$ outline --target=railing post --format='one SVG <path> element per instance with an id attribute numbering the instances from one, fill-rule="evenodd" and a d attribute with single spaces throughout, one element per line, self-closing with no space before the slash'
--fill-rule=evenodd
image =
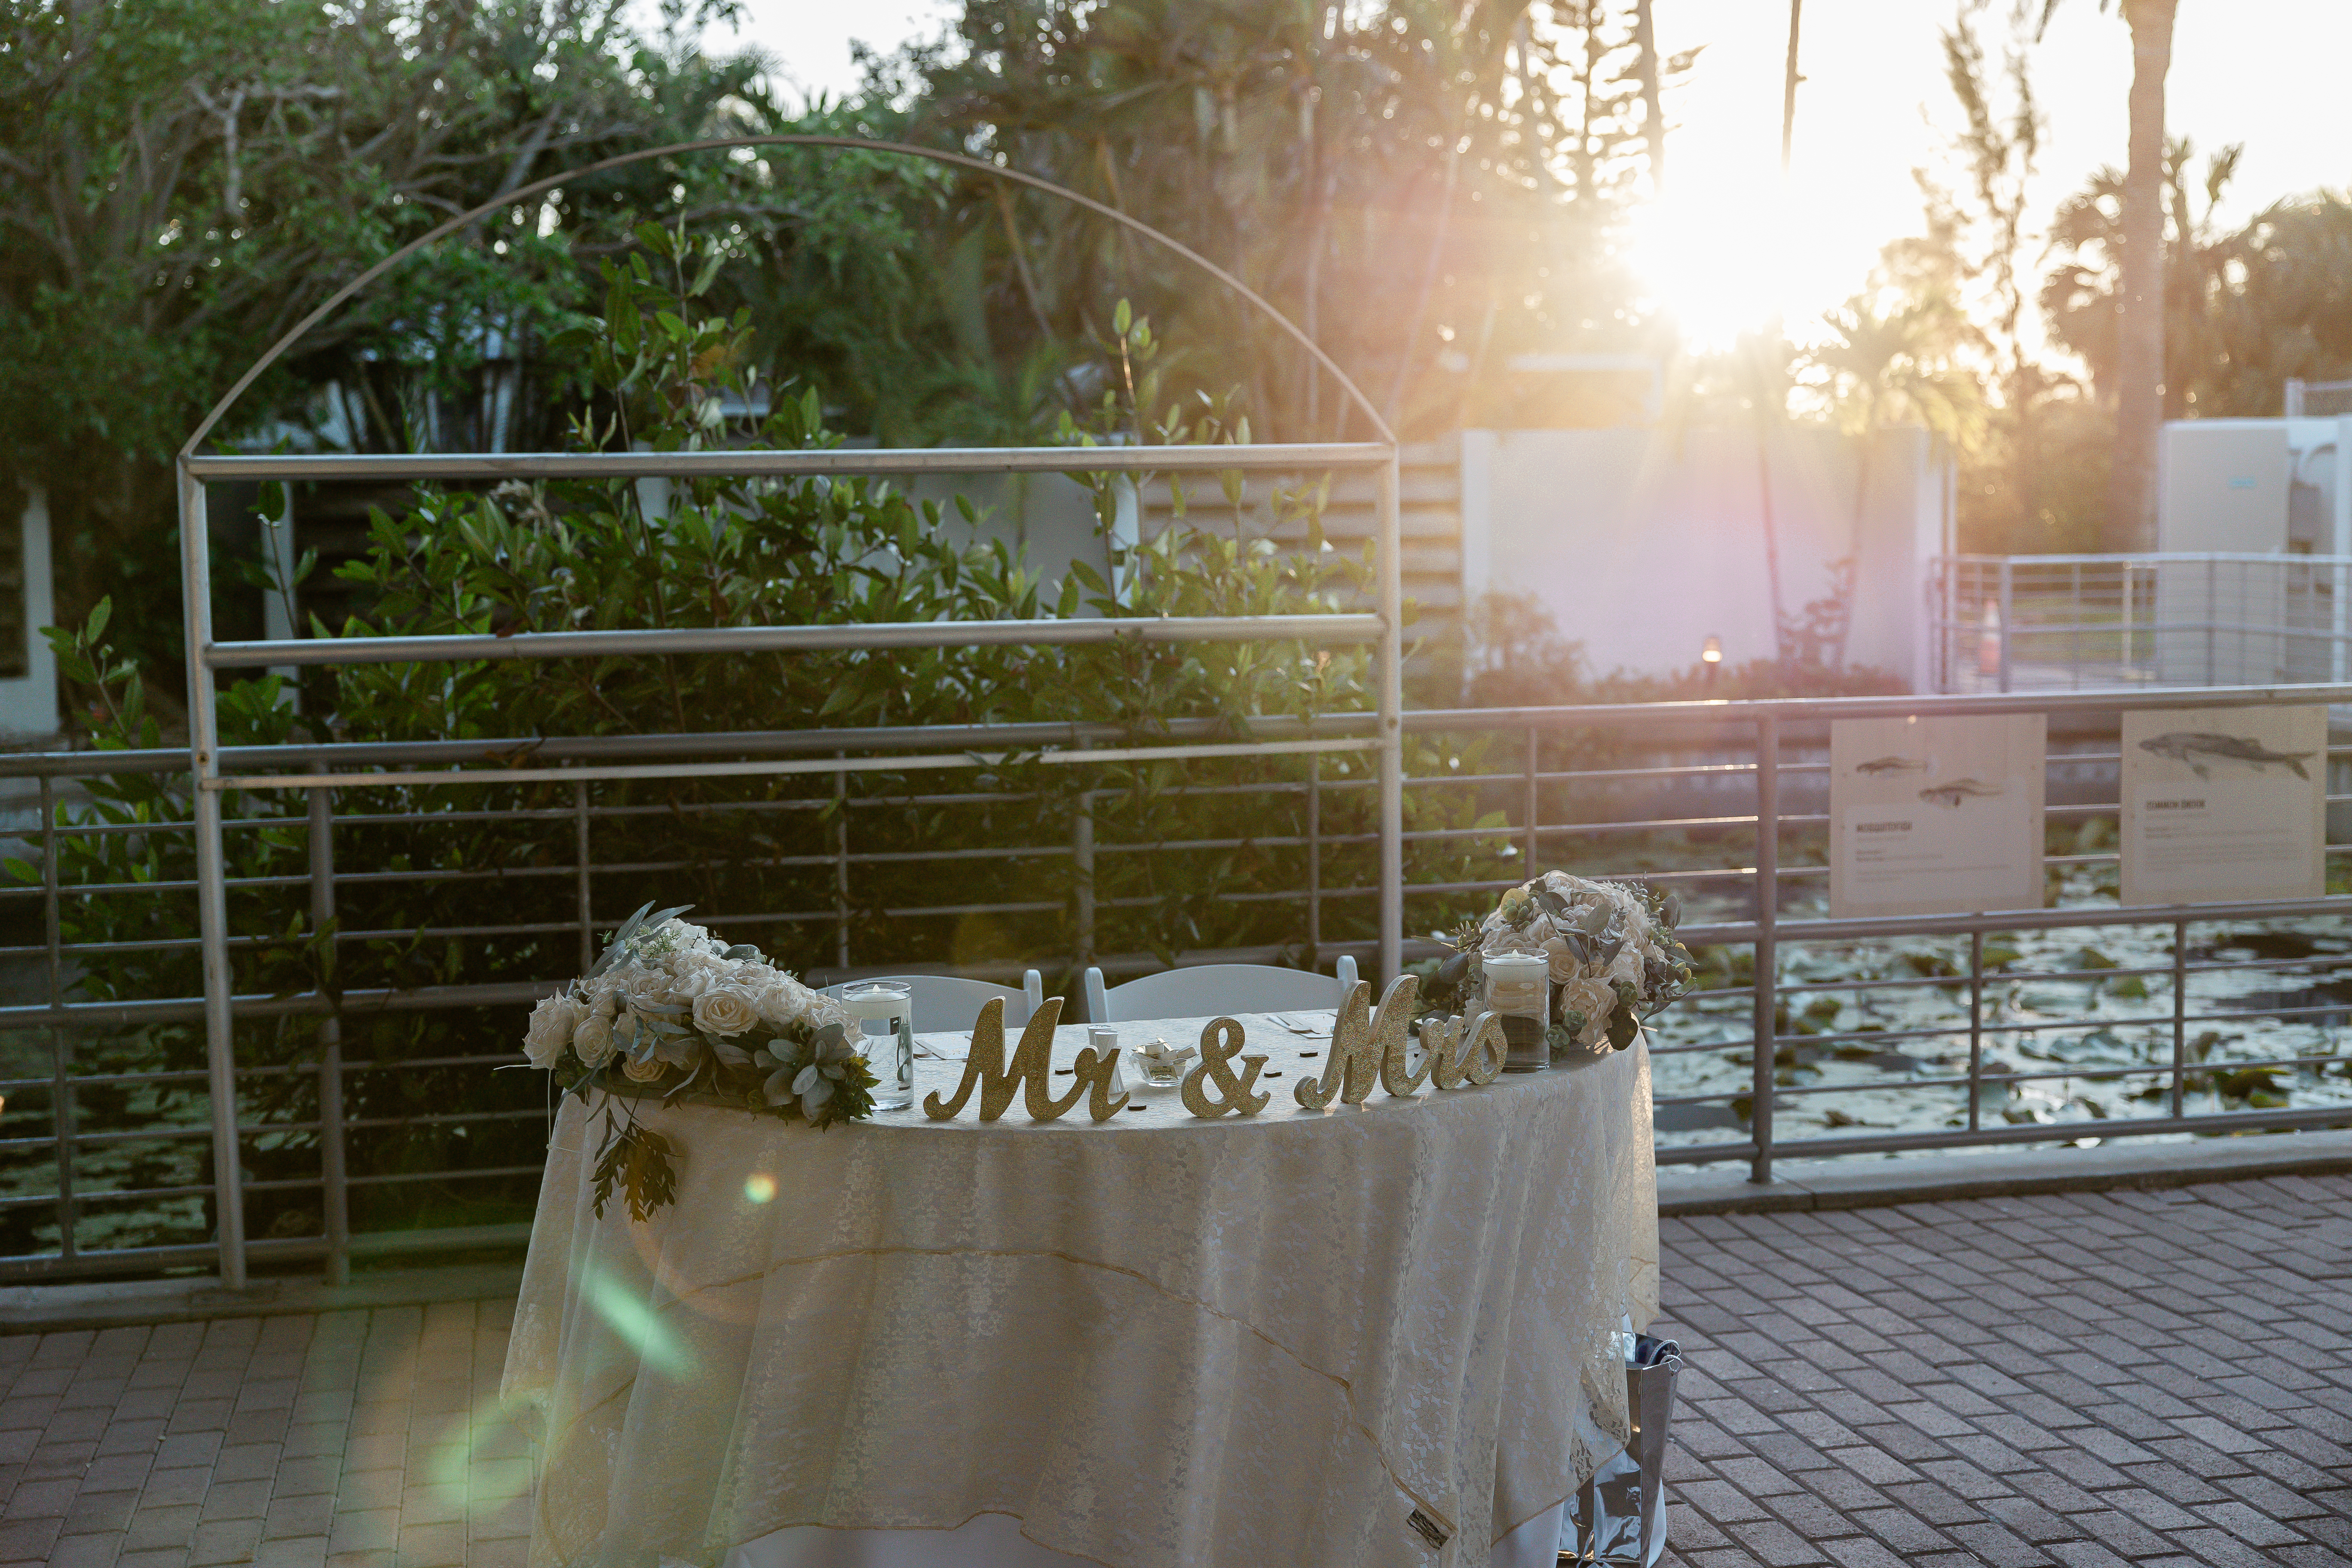
<path id="1" fill-rule="evenodd" d="M 320 1162 L 324 1230 L 327 1246 L 326 1283 L 331 1286 L 348 1284 L 350 1272 L 349 1190 L 346 1161 L 341 1022 L 339 1009 L 326 1013 L 318 1029 L 321 1048 L 319 1071 Z M 309 793 L 309 836 L 311 924 L 315 935 L 336 919 L 331 790 L 314 786 Z"/>
<path id="2" fill-rule="evenodd" d="M 835 963 L 838 970 L 846 971 L 850 963 L 849 841 L 846 770 L 835 773 L 835 803 L 834 884 L 835 913 Z"/>
<path id="3" fill-rule="evenodd" d="M 205 487 L 186 469 L 184 461 L 178 477 L 183 565 L 184 647 L 189 683 L 190 757 L 198 908 L 220 1279 L 223 1289 L 241 1291 L 247 1281 L 229 960 L 221 795 L 218 786 L 216 690 L 206 656 L 211 644 L 208 544 Z"/>
<path id="4" fill-rule="evenodd" d="M 2204 619 L 2205 648 L 2205 686 L 2216 685 L 2217 658 L 2216 647 L 2219 611 L 2218 599 L 2218 562 L 2209 555 L 2207 561 L 2207 600 Z"/>
<path id="5" fill-rule="evenodd" d="M 1539 730 L 1531 726 L 1528 729 L 1524 766 L 1525 781 L 1524 805 L 1526 827 L 1525 841 L 1525 880 L 1541 874 L 1539 857 Z"/>
<path id="6" fill-rule="evenodd" d="M 2000 560 L 1999 583 L 2000 635 L 1998 647 L 1999 662 L 1999 689 L 2004 694 L 2012 690 L 2012 647 L 2015 639 L 2013 558 L 2004 555 Z"/>
<path id="7" fill-rule="evenodd" d="M 2069 635 L 2070 660 L 2073 689 L 2078 689 L 2082 688 L 2084 616 L 2082 563 L 2077 560 L 2071 566 L 2070 615 L 2071 630 Z"/>
<path id="8" fill-rule="evenodd" d="M 596 955 L 593 939 L 591 837 L 588 786 L 584 781 L 573 783 L 573 811 L 575 832 L 576 918 L 579 934 L 579 965 L 583 973 L 593 967 Z"/>
<path id="9" fill-rule="evenodd" d="M 1380 983 L 1385 984 L 1401 973 L 1403 923 L 1402 681 L 1401 677 L 1402 603 L 1401 571 L 1400 472 L 1398 454 L 1393 449 L 1377 470 L 1378 540 L 1378 594 L 1381 629 L 1378 644 L 1380 918 Z"/>
<path id="10" fill-rule="evenodd" d="M 1095 963 L 1097 933 L 1094 791 L 1082 789 L 1077 795 L 1072 827 L 1072 849 L 1074 871 L 1075 937 L 1074 965 L 1081 971 Z"/>
<path id="11" fill-rule="evenodd" d="M 78 1254 L 76 1232 L 78 1216 L 74 1170 L 78 1118 L 70 1065 L 73 1035 L 64 1028 L 53 1026 L 47 1030 L 53 1059 L 52 1101 L 58 1189 L 57 1212 L 61 1258 L 70 1260 Z M 55 791 L 52 778 L 45 773 L 38 781 L 42 824 L 43 914 L 47 999 L 51 1008 L 62 1005 L 61 952 Z"/>
<path id="12" fill-rule="evenodd" d="M 1982 1048 L 1983 933 L 1979 931 L 1970 933 L 1969 1053 L 1967 1128 L 1971 1133 L 1979 1131 L 1979 1111 L 1981 1092 Z"/>
<path id="13" fill-rule="evenodd" d="M 2186 1025 L 2187 943 L 2188 921 L 2175 921 L 2172 963 L 2172 1027 L 2173 1042 L 2170 1105 L 2171 1117 L 2176 1120 L 2183 1118 L 2187 1057 Z"/>
<path id="14" fill-rule="evenodd" d="M 2134 666 L 2135 572 L 2133 563 L 2127 556 L 2120 563 L 2121 589 L 2121 606 L 2119 648 L 2119 681 L 2129 681 Z"/>
<path id="15" fill-rule="evenodd" d="M 1307 926 L 1309 948 L 1317 953 L 1319 965 L 1322 937 L 1320 874 L 1321 868 L 1319 754 L 1309 752 L 1307 820 Z"/>
<path id="16" fill-rule="evenodd" d="M 1749 1180 L 1763 1184 L 1772 1181 L 1773 1107 L 1777 1050 L 1777 953 L 1776 943 L 1779 805 L 1777 771 L 1779 738 L 1778 717 L 1768 710 L 1756 720 L 1757 783 L 1756 922 L 1754 980 L 1754 1068 L 1750 1122 L 1757 1148 Z"/>

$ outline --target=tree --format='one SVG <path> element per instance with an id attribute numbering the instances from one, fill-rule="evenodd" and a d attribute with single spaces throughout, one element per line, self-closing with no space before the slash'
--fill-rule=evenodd
<path id="1" fill-rule="evenodd" d="M 2235 227 L 2215 221 L 2219 200 L 2237 169 L 2238 148 L 2224 148 L 2198 169 L 2193 146 L 2184 139 L 2173 142 L 2168 153 L 2166 416 L 2275 416 L 2286 378 L 2333 379 L 2352 374 L 2352 201 L 2329 192 L 2278 202 Z M 2120 175 L 2105 168 L 2062 205 L 2053 237 L 2063 258 L 2044 283 L 2042 299 L 2055 331 L 2104 380 L 2116 373 L 2115 299 L 2122 247 Z"/>
<path id="2" fill-rule="evenodd" d="M 2019 550 L 2036 548 L 2050 465 L 2042 450 L 2041 413 L 2046 401 L 2070 384 L 2041 363 L 2028 326 L 2033 290 L 2028 269 L 2036 243 L 2030 193 L 2044 124 L 2034 91 L 2021 24 L 2016 22 L 1997 78 L 1966 5 L 1942 37 L 1947 80 L 1964 122 L 1949 145 L 1958 177 L 1949 187 L 1924 172 L 1917 176 L 1928 208 L 1927 234 L 1910 245 L 1909 262 L 1921 282 L 1935 276 L 1983 323 L 1969 334 L 1984 375 L 1988 406 L 1967 465 L 1994 482 L 1967 489 L 1968 531 L 2001 539 Z"/>
<path id="3" fill-rule="evenodd" d="M 139 655 L 168 666 L 177 661 L 174 500 L 168 456 L 231 377 L 348 277 L 445 216 L 710 108 L 710 69 L 624 26 L 624 0 L 161 0 L 129 7 L 97 0 L 29 0 L 0 21 L 0 477 L 46 486 L 59 552 L 60 620 L 110 593 Z M 551 208 L 448 244 L 422 264 L 431 281 L 321 327 L 298 359 L 248 399 L 240 429 L 288 406 L 342 352 L 444 363 L 455 322 L 562 300 L 547 290 L 562 252 L 539 241 L 563 214 Z M 620 190 L 609 183 L 566 195 L 580 214 Z M 389 438 L 406 435 L 395 408 L 379 415 Z M 698 25 L 700 10 L 680 5 L 673 17 L 682 30 Z"/>
<path id="4" fill-rule="evenodd" d="M 1276 301 L 1328 347 L 1408 431 L 1441 428 L 1464 417 L 1490 374 L 1493 345 L 1637 347 L 1649 329 L 1614 254 L 1614 231 L 1643 156 L 1639 51 L 1618 5 L 1591 3 L 1528 9 L 1509 0 L 1473 0 L 1460 6 L 1206 4 L 1153 0 L 971 0 L 956 26 L 958 46 L 902 56 L 897 81 L 919 83 L 912 133 L 982 150 L 1161 226 Z M 1099 334 L 1108 300 L 1132 295 L 1192 352 L 1170 372 L 1177 386 L 1243 384 L 1262 432 L 1325 439 L 1346 427 L 1326 380 L 1304 355 L 1271 340 L 1220 290 L 1056 204 L 971 182 L 958 187 L 950 233 L 977 237 L 991 353 L 1017 366 L 1041 340 L 1076 344 Z"/>
<path id="5" fill-rule="evenodd" d="M 2121 195 L 2123 253 L 2116 305 L 2116 349 L 2114 384 L 2116 426 L 2107 501 L 2110 536 L 2131 548 L 2152 549 L 2155 541 L 2157 463 L 2166 359 L 2163 244 L 2166 180 L 2165 91 L 2178 0 L 2115 0 L 2131 37 L 2135 68 L 2128 100 L 2129 128 L 2127 167 Z M 2045 26 L 2060 0 L 2042 0 L 2042 23 Z"/>
<path id="6" fill-rule="evenodd" d="M 1958 446 L 1975 429 L 1982 416 L 1979 385 L 1961 362 L 1973 333 L 1949 289 L 1905 289 L 1889 280 L 1877 289 L 1855 296 L 1824 319 L 1832 335 L 1804 356 L 1818 378 L 1813 390 L 1827 403 L 1837 426 L 1853 439 L 1856 461 L 1849 551 L 1832 569 L 1838 588 L 1832 623 L 1824 628 L 1822 662 L 1834 671 L 1843 668 L 1854 578 L 1867 505 L 1874 434 L 1896 423 L 1915 421 Z"/>
<path id="7" fill-rule="evenodd" d="M 2194 144 L 2182 138 L 2168 144 L 2166 162 L 2167 221 L 2165 227 L 2166 331 L 2163 416 L 2174 419 L 2211 411 L 2200 402 L 2200 386 L 2225 357 L 2219 305 L 2254 251 L 2254 237 L 2268 218 L 2267 213 L 2237 229 L 2225 229 L 2214 220 L 2221 195 L 2233 176 L 2242 148 L 2232 145 L 2208 159 L 2201 179 L 2195 179 Z M 2042 303 L 2056 337 L 2084 359 L 2102 389 L 2121 377 L 2117 298 L 2128 238 L 2123 218 L 2123 179 L 2113 168 L 2104 168 L 2061 205 L 2052 229 L 2052 250 L 2063 258 L 2042 283 Z"/>

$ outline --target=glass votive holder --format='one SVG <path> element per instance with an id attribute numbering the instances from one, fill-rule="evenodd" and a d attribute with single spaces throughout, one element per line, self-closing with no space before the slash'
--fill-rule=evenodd
<path id="1" fill-rule="evenodd" d="M 1507 1047 L 1504 1072 L 1542 1071 L 1550 1066 L 1547 1035 L 1549 1019 L 1549 962 L 1544 954 L 1499 953 L 1482 958 L 1486 1006 L 1498 1016 Z"/>
<path id="2" fill-rule="evenodd" d="M 1163 1040 L 1154 1039 L 1136 1050 L 1131 1056 L 1145 1083 L 1154 1087 L 1168 1087 L 1180 1084 L 1186 1074 L 1196 1053 L 1192 1047 L 1171 1046 Z"/>
<path id="3" fill-rule="evenodd" d="M 841 998 L 845 1010 L 860 1024 L 861 1049 L 878 1081 L 873 1094 L 877 1110 L 902 1110 L 913 1106 L 913 1037 L 910 988 L 903 983 L 884 981 L 857 984 L 845 989 Z"/>

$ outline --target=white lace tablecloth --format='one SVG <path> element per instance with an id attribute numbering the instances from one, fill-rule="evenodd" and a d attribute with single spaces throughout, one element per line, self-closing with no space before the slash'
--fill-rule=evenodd
<path id="1" fill-rule="evenodd" d="M 680 1151 L 676 1205 L 635 1225 L 618 1197 L 595 1219 L 591 1184 L 604 1102 L 566 1100 L 556 1124 L 505 1372 L 503 1397 L 541 1445 L 531 1563 L 650 1568 L 666 1556 L 700 1564 L 791 1527 L 946 1531 L 1001 1514 L 1030 1542 L 1112 1568 L 1477 1565 L 1494 1541 L 1560 1504 L 1629 1430 L 1613 1331 L 1655 1314 L 1657 1250 L 1648 1061 L 1641 1047 L 1579 1067 L 1311 1114 L 1288 1091 L 1327 1044 L 1245 1015 L 1251 1052 L 1267 1051 L 1275 1104 L 1256 1118 L 1202 1121 L 1171 1107 L 1174 1089 L 1143 1089 L 1144 1110 L 1033 1125 L 1017 1102 L 999 1122 L 930 1122 L 916 1109 L 819 1134 L 716 1107 L 638 1105 Z M 1120 1026 L 1123 1041 L 1197 1039 L 1200 1019 Z M 916 1092 L 953 1089 L 959 1063 L 924 1058 Z M 1439 1551 L 1406 1524 L 1416 1508 L 1452 1533 Z M 1062 1028 L 1057 1064 L 1086 1044 L 1084 1027 Z M 925 1037 L 932 1049 L 961 1055 L 961 1037 Z"/>

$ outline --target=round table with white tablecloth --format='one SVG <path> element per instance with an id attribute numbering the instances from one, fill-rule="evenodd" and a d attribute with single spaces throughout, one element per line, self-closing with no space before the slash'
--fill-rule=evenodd
<path id="1" fill-rule="evenodd" d="M 635 1224 L 617 1199 L 594 1217 L 592 1173 L 607 1109 L 601 1095 L 566 1100 L 555 1125 L 502 1391 L 541 1442 L 532 1563 L 653 1568 L 664 1559 L 754 1565 L 1092 1563 L 1124 1568 L 1340 1564 L 1398 1568 L 1549 1558 L 1560 1504 L 1628 1432 L 1617 1329 L 1654 1314 L 1657 1254 L 1648 1064 L 1643 1048 L 1478 1087 L 1304 1111 L 1289 1093 L 1297 1077 L 1318 1069 L 1329 1014 L 1242 1017 L 1275 1102 L 1257 1117 L 1202 1121 L 1128 1072 L 1137 1108 L 1093 1124 L 1083 1102 L 1057 1122 L 1030 1123 L 1018 1101 L 995 1123 L 896 1111 L 820 1133 L 721 1107 L 638 1101 L 638 1116 L 678 1149 L 676 1205 Z M 925 1035 L 916 1092 L 955 1088 L 965 1037 Z M 1118 1025 L 1123 1045 L 1197 1039 L 1198 1019 Z M 1054 1059 L 1068 1068 L 1087 1031 L 1063 1026 Z"/>

